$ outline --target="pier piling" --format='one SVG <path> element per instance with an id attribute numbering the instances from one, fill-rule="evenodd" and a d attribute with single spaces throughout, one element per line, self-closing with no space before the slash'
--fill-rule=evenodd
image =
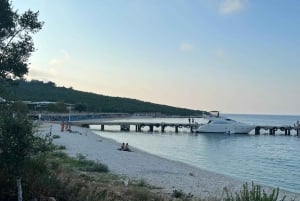
<path id="1" fill-rule="evenodd" d="M 256 127 L 255 130 L 255 135 L 260 135 L 260 127 Z"/>

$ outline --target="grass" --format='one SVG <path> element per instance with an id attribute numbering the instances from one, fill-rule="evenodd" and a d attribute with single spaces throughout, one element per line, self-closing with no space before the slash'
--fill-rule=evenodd
<path id="1" fill-rule="evenodd" d="M 90 160 L 86 160 L 84 156 L 81 154 L 77 155 L 77 158 L 68 157 L 66 153 L 57 151 L 52 153 L 52 156 L 59 160 L 66 165 L 67 165 L 81 171 L 95 172 L 99 172 L 99 173 L 103 172 L 107 172 L 109 171 L 107 166 L 97 161 L 97 162 Z"/>
<path id="2" fill-rule="evenodd" d="M 266 193 L 265 190 L 262 189 L 260 185 L 255 185 L 252 181 L 251 189 L 248 185 L 248 183 L 243 184 L 243 187 L 241 191 L 237 193 L 237 192 L 233 194 L 226 189 L 224 189 L 224 190 L 226 194 L 226 198 L 223 200 L 226 201 L 278 201 L 279 189 L 280 188 L 275 189 L 274 188 L 270 194 Z M 280 200 L 283 201 L 285 200 L 285 196 Z"/>

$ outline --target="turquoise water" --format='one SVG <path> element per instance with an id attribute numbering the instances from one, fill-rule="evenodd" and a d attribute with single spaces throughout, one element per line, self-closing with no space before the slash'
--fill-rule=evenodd
<path id="1" fill-rule="evenodd" d="M 105 129 L 111 131 L 95 131 L 101 136 L 113 139 L 119 142 L 128 142 L 132 147 L 136 147 L 150 153 L 170 159 L 183 162 L 197 167 L 243 179 L 249 180 L 298 193 L 300 193 L 300 137 L 279 135 L 275 136 L 265 135 L 233 135 L 211 134 L 190 134 L 187 130 L 183 129 L 177 134 L 174 133 L 174 128 L 163 134 L 159 132 L 149 133 L 145 131 L 141 133 L 131 132 L 119 132 L 117 127 L 105 127 Z M 227 116 L 242 122 L 258 125 L 291 125 L 300 120 L 300 116 L 240 115 L 227 115 Z M 187 122 L 187 119 L 170 118 L 168 119 L 141 119 L 138 121 L 157 122 Z M 197 123 L 206 122 L 202 119 L 196 119 Z M 129 121 L 137 121 L 135 118 Z M 97 126 L 92 127 L 97 129 Z"/>

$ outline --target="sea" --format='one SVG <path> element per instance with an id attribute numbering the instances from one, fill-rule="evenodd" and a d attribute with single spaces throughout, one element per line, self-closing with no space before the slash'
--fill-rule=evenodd
<path id="1" fill-rule="evenodd" d="M 148 132 L 149 128 L 145 127 L 142 132 L 136 132 L 133 126 L 130 132 L 121 132 L 119 126 L 105 126 L 105 131 L 100 131 L 100 127 L 95 125 L 91 127 L 98 135 L 115 140 L 120 143 L 125 142 L 129 143 L 130 147 L 139 149 L 158 156 L 173 160 L 182 162 L 193 166 L 240 179 L 281 189 L 296 193 L 300 193 L 300 138 L 293 131 L 291 136 L 286 136 L 281 132 L 276 132 L 276 135 L 269 135 L 267 130 L 262 130 L 260 135 L 254 135 L 254 130 L 248 135 L 235 134 L 231 135 L 225 134 L 195 134 L 184 128 L 179 129 L 178 133 L 174 133 L 174 128 L 168 128 L 164 134 L 157 127 L 152 133 Z M 300 118 L 300 116 L 282 115 L 255 115 L 225 114 L 226 117 L 242 122 L 254 125 L 269 125 L 273 126 L 288 125 L 294 125 Z M 117 121 L 149 122 L 184 123 L 188 123 L 188 118 L 129 118 L 131 119 L 114 120 Z M 207 120 L 200 118 L 195 118 L 194 121 L 198 123 L 205 123 Z"/>

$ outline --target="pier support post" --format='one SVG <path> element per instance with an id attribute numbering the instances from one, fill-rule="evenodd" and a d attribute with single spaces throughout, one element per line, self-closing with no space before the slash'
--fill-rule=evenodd
<path id="1" fill-rule="evenodd" d="M 161 125 L 161 132 L 164 133 L 165 131 L 165 126 L 163 125 Z"/>
<path id="2" fill-rule="evenodd" d="M 193 130 L 193 126 L 190 127 L 190 132 L 193 133 L 194 131 Z"/>
<path id="3" fill-rule="evenodd" d="M 260 135 L 260 127 L 256 127 L 255 130 L 255 135 Z"/>
<path id="4" fill-rule="evenodd" d="M 149 125 L 149 131 L 152 132 L 153 132 L 153 125 Z"/>
<path id="5" fill-rule="evenodd" d="M 130 125 L 125 124 L 121 124 L 120 126 L 120 130 L 123 131 L 130 131 Z"/>
<path id="6" fill-rule="evenodd" d="M 271 128 L 269 131 L 270 136 L 271 135 L 275 135 L 275 131 L 278 129 L 274 128 Z"/>
<path id="7" fill-rule="evenodd" d="M 297 136 L 299 136 L 300 132 L 300 131 L 299 127 L 296 131 L 297 132 Z"/>
<path id="8" fill-rule="evenodd" d="M 101 131 L 104 131 L 104 125 L 101 125 Z"/>
<path id="9" fill-rule="evenodd" d="M 175 126 L 175 133 L 178 133 L 178 126 Z"/>

